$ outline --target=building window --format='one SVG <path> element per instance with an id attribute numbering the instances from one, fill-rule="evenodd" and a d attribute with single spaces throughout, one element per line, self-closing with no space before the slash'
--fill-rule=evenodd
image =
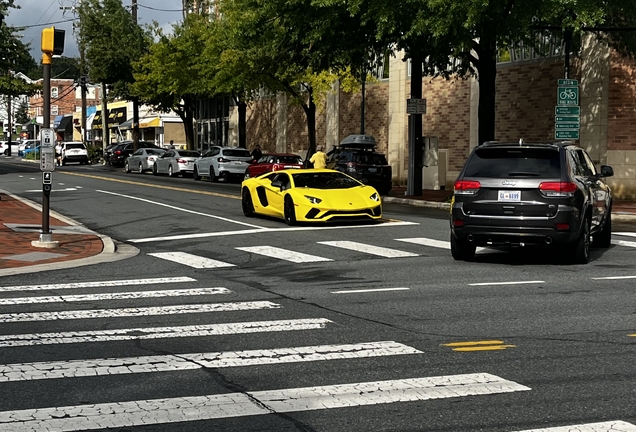
<path id="1" fill-rule="evenodd" d="M 51 90 L 51 98 L 58 98 L 59 92 L 58 87 L 52 87 Z"/>
<path id="2" fill-rule="evenodd" d="M 51 115 L 55 115 L 55 116 L 59 115 L 58 112 L 59 112 L 58 107 L 57 105 L 51 105 L 50 109 L 51 113 Z"/>

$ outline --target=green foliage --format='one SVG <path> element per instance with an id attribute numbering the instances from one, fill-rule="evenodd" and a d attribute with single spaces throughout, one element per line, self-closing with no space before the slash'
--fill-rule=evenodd
<path id="1" fill-rule="evenodd" d="M 30 119 L 28 115 L 28 103 L 24 101 L 22 101 L 19 106 L 15 113 L 15 124 L 23 124 L 27 123 Z"/>
<path id="2" fill-rule="evenodd" d="M 130 12 L 125 9 L 120 0 L 83 0 L 78 9 L 80 17 L 79 38 L 78 43 L 81 49 L 85 49 L 85 55 L 90 77 L 93 82 L 102 82 L 110 85 L 113 90 L 113 96 L 129 97 L 129 85 L 134 82 L 133 71 L 133 63 L 144 55 L 150 42 L 149 34 L 142 29 L 134 20 Z"/>

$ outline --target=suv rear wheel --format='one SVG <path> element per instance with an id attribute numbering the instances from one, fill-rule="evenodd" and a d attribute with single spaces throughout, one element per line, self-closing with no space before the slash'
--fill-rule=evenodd
<path id="1" fill-rule="evenodd" d="M 588 216 L 583 221 L 583 226 L 580 235 L 578 239 L 574 244 L 572 252 L 573 252 L 572 256 L 574 263 L 579 264 L 585 264 L 589 263 L 590 253 L 590 221 Z"/>
<path id="2" fill-rule="evenodd" d="M 474 257 L 476 249 L 476 245 L 472 244 L 467 241 L 458 240 L 455 236 L 451 234 L 451 240 L 450 238 L 451 248 L 451 253 L 454 259 L 456 260 L 471 261 Z"/>

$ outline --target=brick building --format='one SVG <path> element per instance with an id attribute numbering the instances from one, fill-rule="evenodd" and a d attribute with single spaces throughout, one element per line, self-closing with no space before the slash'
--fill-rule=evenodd
<path id="1" fill-rule="evenodd" d="M 586 36 L 572 62 L 569 78 L 579 80 L 581 114 L 580 145 L 588 150 L 597 165 L 608 164 L 614 166 L 615 176 L 608 180 L 617 198 L 636 199 L 636 62 L 623 57 L 591 36 Z M 564 75 L 564 62 L 561 48 L 557 43 L 549 52 L 549 57 L 535 57 L 533 51 L 521 49 L 511 50 L 509 59 L 498 64 L 496 103 L 496 136 L 497 140 L 527 141 L 554 140 L 555 106 L 557 102 L 557 80 Z M 424 77 L 423 82 L 423 96 L 427 101 L 427 112 L 423 117 L 423 135 L 438 144 L 437 165 L 424 168 L 424 187 L 428 189 L 441 188 L 450 189 L 471 150 L 477 145 L 478 120 L 477 116 L 479 91 L 478 83 L 474 78 L 445 80 L 441 78 Z M 398 56 L 391 59 L 389 79 L 367 84 L 366 99 L 365 132 L 375 136 L 380 151 L 385 152 L 393 169 L 394 183 L 404 185 L 408 176 L 408 119 L 405 100 L 409 98 L 410 82 L 409 64 Z M 288 104 L 284 94 L 264 98 L 248 108 L 247 140 L 249 148 L 258 143 L 267 151 L 287 151 L 305 155 L 308 140 L 305 115 L 301 107 Z M 333 90 L 316 115 L 317 142 L 330 148 L 349 134 L 360 132 L 360 93 L 348 94 L 334 84 Z M 230 143 L 236 144 L 237 114 L 230 112 Z"/>

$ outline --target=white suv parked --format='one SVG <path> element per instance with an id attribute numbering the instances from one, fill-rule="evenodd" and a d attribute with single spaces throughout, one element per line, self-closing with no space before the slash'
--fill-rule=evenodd
<path id="1" fill-rule="evenodd" d="M 81 164 L 88 164 L 88 152 L 85 146 L 82 142 L 64 142 L 61 144 L 62 148 L 62 165 L 71 162 L 77 162 Z"/>
<path id="2" fill-rule="evenodd" d="M 252 161 L 252 157 L 247 149 L 242 148 L 213 146 L 203 156 L 195 161 L 193 176 L 196 181 L 203 177 L 207 177 L 214 182 L 220 178 L 229 179 L 233 177 L 239 179 L 243 179 L 247 167 Z"/>

